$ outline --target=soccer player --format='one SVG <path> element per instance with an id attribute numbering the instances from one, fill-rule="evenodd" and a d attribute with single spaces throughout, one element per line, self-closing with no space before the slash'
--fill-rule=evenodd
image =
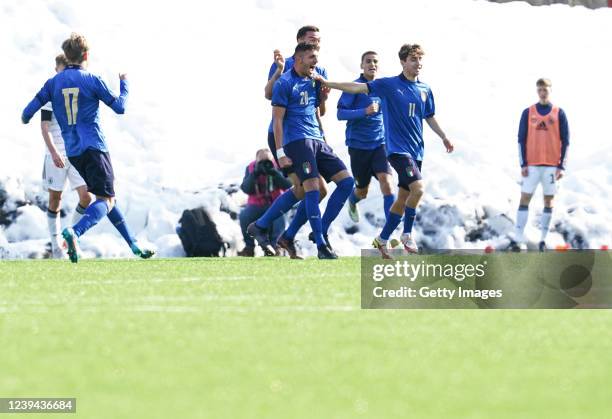
<path id="1" fill-rule="evenodd" d="M 391 170 L 387 159 L 384 133 L 383 116 L 380 110 L 381 99 L 371 94 L 353 94 L 344 92 L 338 102 L 337 119 L 346 121 L 346 143 L 349 152 L 352 172 L 356 186 L 348 201 L 349 216 L 355 223 L 359 222 L 359 214 L 357 202 L 367 197 L 369 186 L 372 176 L 377 177 L 383 196 L 385 217 L 387 217 L 394 198 L 391 182 L 392 181 Z M 360 67 L 364 71 L 355 82 L 366 83 L 372 81 L 376 78 L 378 70 L 378 54 L 373 51 L 368 51 L 362 54 Z"/>
<path id="2" fill-rule="evenodd" d="M 303 200 L 297 207 L 294 217 L 285 232 L 279 236 L 276 245 L 286 250 L 292 259 L 302 259 L 297 253 L 294 239 L 301 226 L 307 222 L 305 204 Z M 265 238 L 270 236 L 267 231 L 272 225 L 275 217 L 282 216 L 272 207 L 270 212 L 266 212 L 257 222 L 249 226 L 248 231 L 257 241 L 267 256 L 276 255 L 270 242 Z M 292 70 L 296 57 L 292 56 L 285 60 L 279 50 L 274 50 L 274 61 L 269 71 L 267 83 L 265 87 L 265 96 L 267 100 L 272 100 L 273 86 L 283 73 Z M 296 38 L 298 43 L 305 43 L 319 46 L 321 40 L 319 28 L 311 25 L 300 27 L 297 33 Z M 301 183 L 292 166 L 283 168 L 284 174 L 288 176 L 294 186 L 294 193 L 301 200 L 304 196 L 304 191 Z M 321 126 L 320 117 L 325 114 L 325 104 L 330 90 L 323 87 L 319 93 L 317 120 Z M 276 152 L 276 143 L 274 137 L 273 120 L 269 124 L 268 137 L 268 145 L 274 157 L 276 163 L 279 164 Z M 327 187 L 322 177 L 319 183 L 321 201 L 327 194 Z M 317 64 L 315 71 L 327 79 L 327 71 Z"/>
<path id="3" fill-rule="evenodd" d="M 109 153 L 99 122 L 99 102 L 101 101 L 119 114 L 124 114 L 128 92 L 128 86 L 125 73 L 120 75 L 120 96 L 115 96 L 100 78 L 86 71 L 86 67 L 89 56 L 89 49 L 86 39 L 81 35 L 74 33 L 62 45 L 67 64 L 64 70 L 48 80 L 24 110 L 22 116 L 23 123 L 28 123 L 33 116 L 44 104 L 51 101 L 53 112 L 61 129 L 68 159 L 85 181 L 89 192 L 96 196 L 96 200 L 88 206 L 82 218 L 71 228 L 63 229 L 62 234 L 68 246 L 68 256 L 73 263 L 77 263 L 80 255 L 77 239 L 100 221 L 106 215 L 130 246 L 133 253 L 142 258 L 150 258 L 155 252 L 139 247 L 129 229 L 122 214 L 115 204 L 114 175 Z"/>
<path id="4" fill-rule="evenodd" d="M 324 140 L 319 118 L 317 117 L 319 104 L 320 84 L 312 78 L 316 71 L 319 46 L 301 42 L 295 49 L 295 60 L 292 70 L 283 74 L 274 86 L 272 100 L 276 153 L 281 167 L 288 167 L 292 165 L 305 191 L 304 201 L 307 217 L 312 228 L 320 259 L 338 259 L 336 255 L 324 238 L 331 223 L 337 216 L 354 187 L 354 182 L 343 163 Z M 321 175 L 327 182 L 332 181 L 338 185 L 331 195 L 322 218 L 318 206 L 320 197 L 319 186 Z M 286 192 L 277 199 L 272 206 L 281 213 L 286 212 L 299 200 L 294 188 Z"/>
<path id="5" fill-rule="evenodd" d="M 423 118 L 430 127 L 442 140 L 447 152 L 452 152 L 455 148 L 440 127 L 435 117 L 435 109 L 434 98 L 430 87 L 417 79 L 422 67 L 423 49 L 417 44 L 403 44 L 398 53 L 403 70 L 401 74 L 394 77 L 380 78 L 366 83 L 350 82 L 339 83 L 327 81 L 321 77 L 314 77 L 321 83 L 331 88 L 354 94 L 371 94 L 381 98 L 388 157 L 389 161 L 399 177 L 399 185 L 398 197 L 391 207 L 385 224 L 379 236 L 375 238 L 373 244 L 380 252 L 383 258 L 390 259 L 387 249 L 387 241 L 404 216 L 404 225 L 401 240 L 406 251 L 413 253 L 419 252 L 412 233 L 417 207 L 424 193 L 421 172 L 421 166 L 424 152 L 423 131 Z"/>
<path id="6" fill-rule="evenodd" d="M 519 159 L 521 168 L 522 182 L 520 204 L 517 213 L 514 236 L 510 246 L 514 250 L 520 250 L 520 246 L 524 241 L 524 231 L 528 218 L 528 208 L 529 204 L 538 184 L 542 185 L 544 205 L 544 209 L 540 220 L 541 232 L 539 247 L 540 252 L 546 250 L 545 240 L 550 226 L 552 214 L 554 197 L 557 190 L 557 181 L 563 177 L 565 168 L 569 143 L 569 129 L 567 117 L 564 111 L 550 102 L 552 84 L 549 79 L 541 78 L 536 83 L 539 101 L 523 111 L 520 121 L 518 138 L 519 148 Z"/>
<path id="7" fill-rule="evenodd" d="M 78 193 L 79 201 L 72 217 L 72 225 L 76 224 L 80 219 L 91 201 L 85 182 L 74 167 L 70 163 L 66 156 L 65 147 L 60 128 L 52 111 L 51 104 L 47 103 L 41 110 L 41 133 L 47 149 L 44 162 L 43 173 L 43 186 L 49 193 L 47 214 L 48 224 L 51 240 L 52 258 L 63 259 L 65 255 L 62 246 L 63 239 L 60 239 L 61 229 L 60 214 L 62 194 L 67 183 Z M 63 71 L 67 63 L 64 54 L 59 54 L 55 59 L 55 69 L 56 73 Z"/>

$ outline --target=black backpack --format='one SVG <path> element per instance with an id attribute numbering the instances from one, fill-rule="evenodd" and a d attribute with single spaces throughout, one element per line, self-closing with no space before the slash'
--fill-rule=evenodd
<path id="1" fill-rule="evenodd" d="M 218 233 L 216 225 L 210 218 L 207 212 L 201 207 L 184 211 L 179 221 L 181 227 L 177 230 L 184 249 L 188 257 L 218 257 L 221 250 L 223 250 L 223 256 L 225 256 L 226 245 Z"/>

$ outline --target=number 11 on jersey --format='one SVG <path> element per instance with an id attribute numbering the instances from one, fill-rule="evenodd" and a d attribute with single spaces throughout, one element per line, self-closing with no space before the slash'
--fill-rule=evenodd
<path id="1" fill-rule="evenodd" d="M 408 106 L 408 116 L 410 117 L 414 117 L 416 112 L 416 103 L 409 103 Z"/>

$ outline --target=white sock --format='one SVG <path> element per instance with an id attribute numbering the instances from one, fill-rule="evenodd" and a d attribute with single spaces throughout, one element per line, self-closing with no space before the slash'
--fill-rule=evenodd
<path id="1" fill-rule="evenodd" d="M 80 204 L 77 204 L 77 206 L 73 212 L 72 219 L 72 226 L 76 225 L 81 219 L 85 213 L 86 209 L 87 208 L 83 208 Z"/>
<path id="2" fill-rule="evenodd" d="M 546 237 L 548 233 L 552 217 L 552 208 L 544 208 L 544 210 L 541 216 L 541 240 L 539 241 L 545 241 Z"/>
<path id="3" fill-rule="evenodd" d="M 59 242 L 59 237 L 61 229 L 60 216 L 60 212 L 52 212 L 51 210 L 47 210 L 47 218 L 49 231 L 51 238 L 51 242 L 53 249 L 57 246 Z"/>
<path id="4" fill-rule="evenodd" d="M 523 238 L 525 228 L 527 223 L 528 217 L 528 206 L 519 206 L 517 213 L 515 228 L 516 235 L 515 239 L 521 241 Z"/>

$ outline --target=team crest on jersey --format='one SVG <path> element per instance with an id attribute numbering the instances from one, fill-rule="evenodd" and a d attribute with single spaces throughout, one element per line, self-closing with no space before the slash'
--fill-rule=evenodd
<path id="1" fill-rule="evenodd" d="M 426 102 L 427 100 L 427 92 L 423 90 L 421 90 L 420 93 L 421 98 L 423 102 Z"/>
<path id="2" fill-rule="evenodd" d="M 309 162 L 304 162 L 302 168 L 304 173 L 308 175 L 309 174 L 313 171 L 312 170 L 311 166 Z"/>
<path id="3" fill-rule="evenodd" d="M 407 169 L 406 167 L 406 172 L 409 177 L 413 177 L 414 176 L 414 172 L 413 172 L 412 168 L 408 167 Z"/>

